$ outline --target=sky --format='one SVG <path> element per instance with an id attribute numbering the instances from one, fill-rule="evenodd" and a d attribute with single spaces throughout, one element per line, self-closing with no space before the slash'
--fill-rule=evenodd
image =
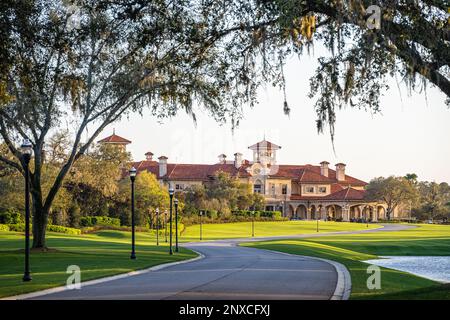
<path id="1" fill-rule="evenodd" d="M 145 152 L 150 151 L 154 153 L 154 158 L 164 155 L 168 157 L 170 162 L 211 164 L 218 162 L 218 154 L 225 153 L 228 160 L 232 160 L 235 152 L 242 152 L 245 158 L 251 160 L 252 154 L 248 147 L 264 138 L 282 147 L 277 154 L 278 164 L 310 164 L 317 165 L 324 160 L 328 160 L 333 168 L 335 163 L 342 162 L 347 163 L 346 174 L 368 181 L 374 177 L 415 173 L 423 180 L 440 182 L 445 181 L 450 182 L 450 110 L 445 104 L 445 95 L 436 88 L 428 86 L 427 93 L 415 93 L 408 95 L 406 87 L 402 84 L 398 87 L 395 79 L 388 79 L 389 88 L 381 99 L 382 114 L 372 114 L 363 110 L 348 108 L 338 112 L 337 117 L 334 152 L 329 133 L 317 134 L 315 119 L 314 100 L 308 98 L 309 78 L 314 74 L 319 54 L 313 56 L 303 55 L 301 59 L 293 58 L 286 64 L 287 96 L 291 111 L 289 118 L 283 112 L 283 94 L 279 89 L 269 86 L 260 90 L 258 94 L 259 104 L 252 108 L 244 107 L 244 119 L 233 133 L 230 124 L 219 125 L 200 109 L 196 111 L 197 125 L 183 112 L 161 124 L 147 112 L 142 115 L 133 115 L 106 128 L 99 138 L 111 135 L 114 129 L 117 134 L 132 141 L 127 147 L 136 161 L 144 159 Z"/>

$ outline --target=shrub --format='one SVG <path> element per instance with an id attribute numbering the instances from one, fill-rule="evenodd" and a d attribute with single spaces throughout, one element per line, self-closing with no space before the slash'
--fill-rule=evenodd
<path id="1" fill-rule="evenodd" d="M 218 215 L 218 211 L 216 210 L 209 210 L 208 213 L 209 218 L 213 219 L 217 219 Z"/>
<path id="2" fill-rule="evenodd" d="M 8 224 L 9 230 L 11 231 L 20 232 L 24 232 L 25 230 L 25 224 L 23 223 L 19 223 L 17 224 Z M 31 224 L 30 226 L 30 231 L 31 229 Z"/>
<path id="3" fill-rule="evenodd" d="M 20 212 L 16 211 L 13 209 L 8 209 L 7 211 L 0 214 L 0 223 L 3 224 L 17 224 L 25 222 Z"/>
<path id="4" fill-rule="evenodd" d="M 10 229 L 8 225 L 4 224 L 0 224 L 0 231 L 10 231 Z"/>
<path id="5" fill-rule="evenodd" d="M 94 233 L 98 231 L 105 230 L 127 231 L 131 231 L 131 227 L 127 226 L 113 226 L 101 225 L 97 225 L 95 226 L 85 227 L 81 229 L 82 233 L 85 234 Z M 135 229 L 136 232 L 150 232 L 150 230 L 148 227 L 136 226 Z"/>
<path id="6" fill-rule="evenodd" d="M 84 227 L 90 227 L 99 225 L 102 226 L 113 226 L 120 227 L 120 219 L 118 218 L 113 218 L 105 216 L 86 216 L 80 218 L 80 225 Z"/>
<path id="7" fill-rule="evenodd" d="M 57 225 L 53 225 L 49 224 L 46 229 L 47 231 L 61 233 L 73 235 L 77 235 L 81 234 L 81 230 L 80 229 L 72 228 L 65 227 Z M 8 224 L 9 230 L 10 231 L 21 232 L 25 232 L 25 226 L 24 222 L 19 224 Z M 32 230 L 32 227 L 30 223 L 30 230 Z"/>
<path id="8" fill-rule="evenodd" d="M 80 229 L 72 228 L 56 225 L 47 225 L 47 231 L 55 232 L 60 233 L 68 234 L 73 235 L 79 235 L 81 234 L 81 230 Z"/>
<path id="9" fill-rule="evenodd" d="M 274 220 L 281 220 L 282 216 L 282 215 L 281 211 L 261 211 L 260 213 L 260 217 L 272 218 Z"/>

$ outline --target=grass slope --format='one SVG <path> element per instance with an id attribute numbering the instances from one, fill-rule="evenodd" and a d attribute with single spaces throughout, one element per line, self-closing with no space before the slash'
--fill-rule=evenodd
<path id="1" fill-rule="evenodd" d="M 264 222 L 260 221 L 255 223 L 255 237 L 290 235 L 317 233 L 316 229 L 317 225 L 316 221 L 292 221 Z M 238 223 L 208 224 L 203 224 L 203 240 L 210 240 L 236 238 L 242 238 L 251 237 L 252 231 L 252 222 L 240 222 Z M 366 224 L 339 222 L 329 222 L 319 221 L 319 233 L 330 232 L 347 231 L 371 229 L 380 227 L 380 225 L 370 224 L 366 228 Z M 200 233 L 200 225 L 187 226 L 181 236 L 181 241 L 198 241 Z"/>
<path id="2" fill-rule="evenodd" d="M 366 283 L 368 277 L 367 270 L 368 264 L 361 261 L 385 255 L 415 255 L 420 256 L 435 255 L 446 256 L 450 255 L 450 226 L 426 225 L 420 225 L 416 228 L 395 232 L 382 232 L 348 235 L 337 235 L 318 238 L 270 241 L 249 243 L 242 245 L 302 255 L 319 257 L 337 261 L 345 265 L 349 270 L 352 280 L 352 290 L 351 299 L 450 299 L 450 284 L 443 285 L 436 282 L 407 273 L 386 268 L 381 268 L 381 290 L 368 290 Z"/>
<path id="3" fill-rule="evenodd" d="M 24 253 L 18 249 L 23 248 L 24 234 L 13 232 L 0 232 L 0 297 L 15 295 L 49 288 L 66 284 L 67 277 L 66 270 L 69 265 L 78 265 L 81 269 L 81 277 L 82 281 L 123 273 L 145 268 L 164 263 L 192 258 L 196 256 L 192 251 L 181 248 L 179 253 L 172 256 L 168 255 L 168 247 L 163 241 L 159 247 L 155 245 L 154 237 L 145 233 L 136 233 L 136 250 L 137 260 L 130 260 L 130 247 L 131 237 L 130 232 L 114 231 L 101 231 L 94 234 L 75 236 L 52 233 L 48 233 L 48 246 L 57 250 L 53 252 L 31 252 L 30 261 L 33 280 L 27 283 L 22 282 L 24 259 Z"/>

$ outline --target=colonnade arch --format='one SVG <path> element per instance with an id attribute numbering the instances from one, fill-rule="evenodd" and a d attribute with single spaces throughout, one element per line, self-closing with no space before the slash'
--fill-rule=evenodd
<path id="1" fill-rule="evenodd" d="M 371 203 L 362 203 L 327 202 L 310 201 L 312 202 L 295 202 L 289 203 L 286 207 L 286 217 L 297 219 L 310 219 L 314 220 L 316 219 L 340 221 L 351 221 L 369 218 L 370 221 L 376 221 L 379 219 L 385 219 L 385 214 L 386 210 L 384 205 Z"/>

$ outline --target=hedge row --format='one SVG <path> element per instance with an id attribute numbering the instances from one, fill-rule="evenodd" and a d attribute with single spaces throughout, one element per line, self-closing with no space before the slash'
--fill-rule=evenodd
<path id="1" fill-rule="evenodd" d="M 95 226 L 82 228 L 81 231 L 84 234 L 94 233 L 98 231 L 105 230 L 127 231 L 131 232 L 131 227 L 129 226 L 107 226 L 97 225 Z M 135 229 L 136 232 L 155 232 L 156 230 L 156 225 L 152 230 L 148 227 L 140 226 L 136 226 Z M 184 224 L 179 222 L 178 225 L 178 230 L 180 234 L 185 228 Z M 165 231 L 165 229 L 161 224 L 159 229 L 160 233 Z M 175 230 L 175 223 L 173 223 L 172 227 L 173 233 Z"/>
<path id="2" fill-rule="evenodd" d="M 107 216 L 86 216 L 80 218 L 80 226 L 85 227 L 91 227 L 99 225 L 104 226 L 113 226 L 120 227 L 120 219 L 116 218 L 112 218 Z"/>
<path id="3" fill-rule="evenodd" d="M 252 217 L 252 216 L 254 212 L 255 218 L 263 217 L 268 218 L 270 218 L 276 220 L 281 220 L 282 216 L 282 212 L 280 211 L 267 211 L 259 210 L 255 211 L 247 210 L 236 210 L 238 211 L 233 211 L 232 214 L 236 216 L 243 216 Z"/>
<path id="4" fill-rule="evenodd" d="M 4 224 L 0 224 L 0 231 L 10 231 L 10 229 L 8 225 Z"/>
<path id="5" fill-rule="evenodd" d="M 205 224 L 233 223 L 238 222 L 249 222 L 253 220 L 258 221 L 266 222 L 277 221 L 285 221 L 289 218 L 282 217 L 278 219 L 267 217 L 255 217 L 240 215 L 230 215 L 232 216 L 217 218 L 219 219 L 212 219 L 208 217 L 202 217 L 202 223 Z M 189 226 L 200 223 L 200 216 L 190 216 L 188 217 L 183 217 L 182 221 L 185 226 Z"/>
<path id="6" fill-rule="evenodd" d="M 72 228 L 56 225 L 47 225 L 46 231 L 61 233 L 72 235 L 78 235 L 82 234 L 80 229 Z M 6 226 L 10 229 L 7 231 L 24 232 L 25 232 L 25 225 L 24 223 L 20 223 L 18 224 L 9 224 Z M 32 230 L 32 226 L 30 224 L 30 230 Z"/>

